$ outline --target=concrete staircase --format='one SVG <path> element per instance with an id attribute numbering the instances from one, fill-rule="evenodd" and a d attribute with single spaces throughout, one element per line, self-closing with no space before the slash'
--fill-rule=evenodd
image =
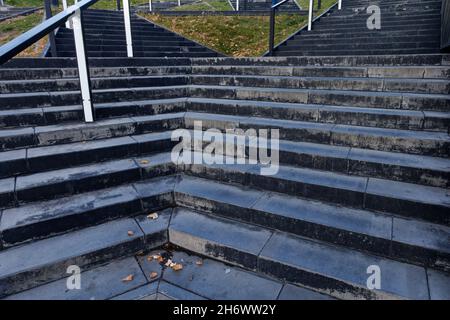
<path id="1" fill-rule="evenodd" d="M 441 0 L 384 0 L 380 1 L 364 0 L 348 0 L 343 2 L 342 10 L 337 10 L 337 6 L 314 23 L 312 31 L 301 30 L 275 49 L 274 55 L 278 56 L 319 55 L 358 55 L 439 53 L 440 47 L 440 18 Z M 368 5 L 378 5 L 381 11 L 381 30 L 368 30 L 367 25 L 367 19 L 371 16 L 367 12 Z"/>
<path id="2" fill-rule="evenodd" d="M 171 58 L 116 58 L 90 59 L 90 65 L 97 123 L 83 124 L 75 58 L 38 59 L 15 59 L 0 68 L 0 178 L 1 236 L 0 265 L 0 296 L 12 299 L 56 298 L 79 299 L 154 299 L 178 298 L 199 299 L 340 299 L 363 298 L 450 299 L 450 246 L 449 191 L 450 55 L 385 56 L 256 58 Z M 178 128 L 192 129 L 195 120 L 201 120 L 205 128 L 278 128 L 280 132 L 280 171 L 274 176 L 259 175 L 259 165 L 185 165 L 171 162 L 171 132 Z M 82 268 L 83 290 L 66 291 L 67 266 L 74 264 Z M 381 267 L 381 290 L 369 290 L 366 286 L 368 266 Z M 169 260 L 183 264 L 183 270 L 175 271 L 163 265 Z M 146 216 L 155 211 L 159 216 L 154 220 Z M 132 273 L 133 281 L 122 281 Z M 159 263 L 154 255 L 164 257 Z"/>
<path id="3" fill-rule="evenodd" d="M 155 25 L 133 14 L 131 21 L 133 40 L 134 57 L 215 57 L 221 55 L 211 50 L 179 35 Z M 84 14 L 85 38 L 89 57 L 126 57 L 127 55 L 125 36 L 125 31 L 123 13 L 118 11 L 98 10 L 86 10 Z M 58 56 L 63 57 L 75 57 L 75 47 L 73 35 L 73 31 L 66 28 L 60 28 L 56 36 L 56 43 Z"/>

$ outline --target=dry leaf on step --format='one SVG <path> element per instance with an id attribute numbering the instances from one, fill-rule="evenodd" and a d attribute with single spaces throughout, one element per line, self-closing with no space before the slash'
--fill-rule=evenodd
<path id="1" fill-rule="evenodd" d="M 153 213 L 152 213 L 148 215 L 147 216 L 148 219 L 154 220 L 158 218 L 158 214 L 155 212 Z"/>
<path id="2" fill-rule="evenodd" d="M 157 277 L 158 275 L 158 273 L 156 272 L 151 272 L 150 274 L 150 278 L 153 279 Z"/>
<path id="3" fill-rule="evenodd" d="M 183 269 L 183 266 L 181 264 L 177 263 L 175 263 L 172 267 L 172 268 L 174 271 L 178 271 Z"/>
<path id="4" fill-rule="evenodd" d="M 150 162 L 147 160 L 140 160 L 140 164 L 147 164 Z"/>
<path id="5" fill-rule="evenodd" d="M 196 265 L 200 266 L 203 265 L 203 261 L 201 260 L 197 260 L 196 263 Z"/>
<path id="6" fill-rule="evenodd" d="M 124 282 L 129 282 L 133 280 L 134 278 L 135 277 L 131 274 L 121 280 Z"/>
<path id="7" fill-rule="evenodd" d="M 133 236 L 134 234 L 134 232 L 133 231 L 129 231 L 127 232 L 128 236 Z"/>

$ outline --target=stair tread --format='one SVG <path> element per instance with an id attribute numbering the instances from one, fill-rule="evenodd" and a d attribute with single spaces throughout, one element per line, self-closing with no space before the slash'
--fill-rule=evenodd
<path id="1" fill-rule="evenodd" d="M 188 176 L 184 176 L 174 189 L 176 193 L 184 194 L 194 197 L 194 201 L 200 201 L 206 199 L 215 201 L 222 205 L 227 204 L 238 208 L 242 211 L 249 210 L 255 210 L 264 213 L 272 214 L 281 218 L 290 219 L 312 223 L 349 232 L 362 234 L 387 241 L 394 241 L 443 252 L 450 253 L 450 247 L 448 243 L 450 229 L 445 226 L 397 217 L 365 210 L 336 206 L 317 201 L 306 199 L 234 185 L 228 185 L 205 179 Z M 187 202 L 181 198 L 179 204 L 191 206 L 191 203 Z M 214 210 L 214 214 L 223 214 L 213 206 L 210 210 Z M 251 222 L 259 224 L 256 220 Z"/>
<path id="2" fill-rule="evenodd" d="M 262 251 L 252 254 L 259 260 L 270 260 L 311 273 L 319 274 L 328 278 L 333 278 L 340 282 L 346 282 L 358 287 L 365 287 L 367 277 L 366 270 L 369 265 L 379 265 L 385 272 L 382 277 L 389 283 L 381 288 L 385 294 L 410 298 L 428 299 L 428 292 L 425 269 L 423 268 L 391 260 L 311 241 L 298 237 L 278 232 L 271 233 L 263 228 L 258 228 L 261 233 L 265 231 L 272 235 L 266 239 Z M 169 236 L 177 245 L 195 252 L 214 256 L 214 252 L 208 252 L 208 247 L 216 244 L 225 247 L 231 247 L 232 250 L 241 251 L 241 243 L 224 243 L 222 240 L 232 227 L 231 235 L 236 231 L 245 234 L 250 226 L 234 221 L 199 214 L 192 211 L 176 211 L 169 227 Z M 207 226 L 213 230 L 227 230 L 221 233 L 209 234 L 205 235 L 203 230 Z M 188 231 L 181 225 L 176 223 L 177 219 L 191 226 Z M 182 234 L 188 233 L 187 239 L 179 239 L 178 231 Z M 351 271 L 340 266 L 349 265 L 349 261 Z M 225 258 L 215 257 L 219 259 Z"/>

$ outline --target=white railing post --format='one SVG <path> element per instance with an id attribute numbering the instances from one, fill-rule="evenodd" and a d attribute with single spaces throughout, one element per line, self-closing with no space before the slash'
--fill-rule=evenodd
<path id="1" fill-rule="evenodd" d="M 123 0 L 124 23 L 125 25 L 126 44 L 127 48 L 127 56 L 129 57 L 133 57 L 133 50 L 132 39 L 131 28 L 130 11 L 129 0 Z"/>
<path id="2" fill-rule="evenodd" d="M 4 6 L 4 4 L 3 0 L 0 0 L 0 6 Z"/>
<path id="3" fill-rule="evenodd" d="M 178 6 L 181 6 L 181 0 L 178 0 Z"/>
<path id="4" fill-rule="evenodd" d="M 71 23 L 71 19 L 68 19 L 65 24 L 65 27 L 69 29 L 73 28 L 72 27 Z M 62 0 L 63 9 L 64 11 L 67 10 L 67 0 Z"/>
<path id="5" fill-rule="evenodd" d="M 239 11 L 239 4 L 240 0 L 236 0 L 236 11 Z"/>
<path id="6" fill-rule="evenodd" d="M 152 0 L 149 0 L 149 11 L 152 12 Z"/>
<path id="7" fill-rule="evenodd" d="M 308 24 L 308 31 L 311 31 L 312 29 L 312 25 L 313 9 L 313 4 L 314 0 L 310 0 L 309 3 L 309 7 Z"/>
<path id="8" fill-rule="evenodd" d="M 338 3 L 338 10 L 341 10 L 342 8 L 342 0 L 339 0 Z"/>
<path id="9" fill-rule="evenodd" d="M 76 54 L 80 84 L 82 99 L 82 104 L 84 113 L 84 117 L 86 122 L 94 122 L 94 116 L 91 95 L 90 79 L 84 40 L 83 29 L 80 10 L 78 8 L 72 17 L 72 23 L 74 35 L 75 43 Z"/>

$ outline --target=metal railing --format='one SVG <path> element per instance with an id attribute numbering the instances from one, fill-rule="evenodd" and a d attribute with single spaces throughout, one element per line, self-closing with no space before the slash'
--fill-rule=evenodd
<path id="1" fill-rule="evenodd" d="M 270 14 L 269 31 L 269 46 L 267 55 L 273 55 L 275 36 L 275 26 L 276 10 L 290 0 L 283 0 L 271 6 Z M 307 31 L 312 31 L 314 1 L 315 0 L 309 0 Z M 340 10 L 342 7 L 342 0 L 338 0 L 338 9 Z M 318 0 L 317 7 L 319 9 L 321 9 L 321 0 Z"/>
<path id="2" fill-rule="evenodd" d="M 100 0 L 83 0 L 79 1 L 75 0 L 75 4 L 71 6 L 67 6 L 67 0 L 63 0 L 63 11 L 51 17 L 9 42 L 0 47 L 0 65 L 4 64 L 31 45 L 48 35 L 53 34 L 55 29 L 63 25 L 73 30 L 75 45 L 76 58 L 80 83 L 80 88 L 85 122 L 94 122 L 94 109 L 93 111 L 90 77 L 87 58 L 85 40 L 83 26 L 83 11 Z M 129 5 L 129 0 L 123 0 L 127 53 L 128 57 L 133 57 L 133 47 L 131 33 L 131 25 Z M 53 43 L 54 53 L 56 57 L 56 49 Z"/>
<path id="3" fill-rule="evenodd" d="M 441 14 L 441 50 L 444 51 L 450 51 L 450 1 L 448 0 L 444 0 L 442 1 Z"/>

